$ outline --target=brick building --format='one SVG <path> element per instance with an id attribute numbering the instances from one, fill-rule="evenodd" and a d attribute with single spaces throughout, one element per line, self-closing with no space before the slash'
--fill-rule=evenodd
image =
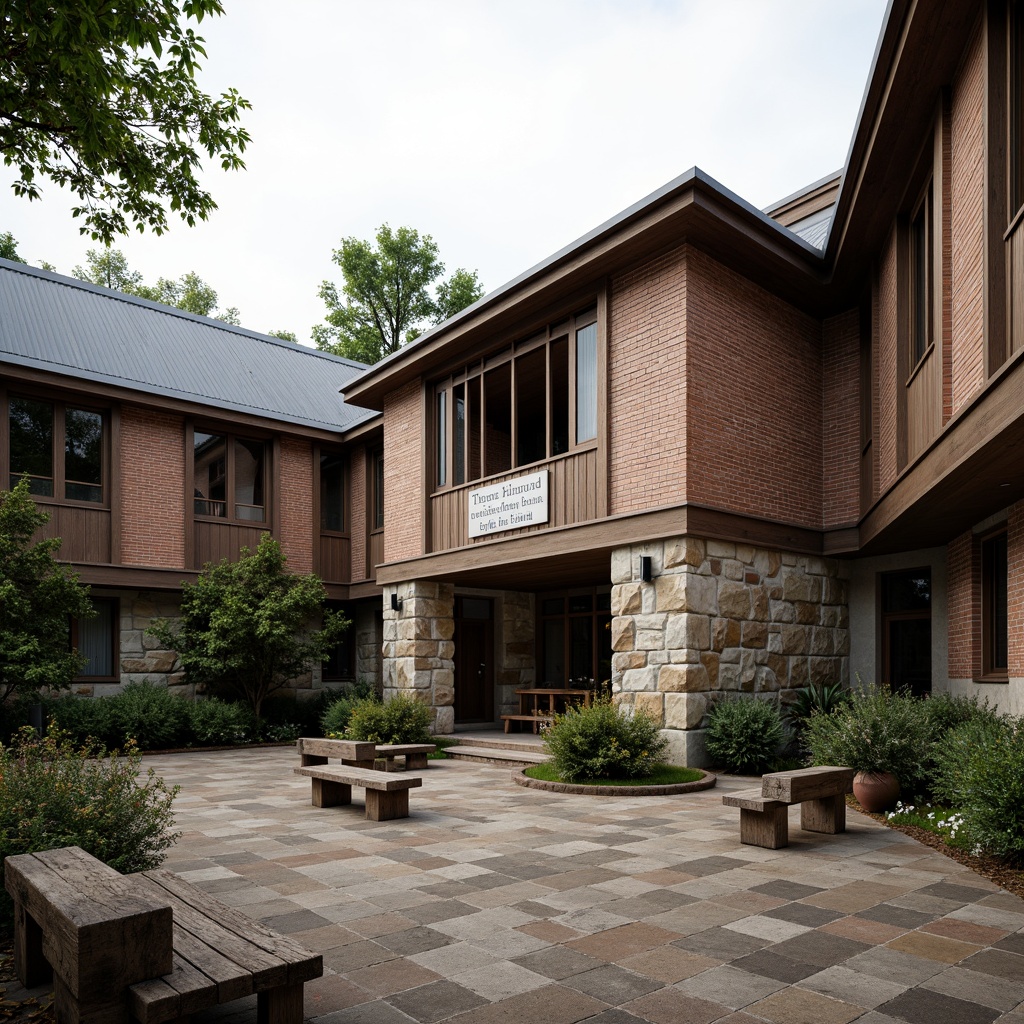
<path id="1" fill-rule="evenodd" d="M 70 554 L 100 594 L 120 593 L 121 676 L 173 668 L 170 652 L 150 652 L 138 628 L 155 606 L 175 600 L 173 579 L 253 536 L 253 442 L 263 443 L 264 523 L 282 539 L 294 567 L 317 569 L 362 623 L 349 673 L 379 674 L 386 692 L 410 688 L 434 708 L 438 732 L 519 713 L 522 688 L 608 689 L 661 721 L 675 761 L 700 763 L 708 700 L 738 691 L 772 697 L 816 681 L 880 680 L 915 690 L 978 693 L 1019 714 L 1024 708 L 1024 479 L 1016 453 L 1024 428 L 1024 138 L 1024 4 L 893 0 L 884 26 L 845 168 L 761 212 L 695 168 L 369 370 L 7 263 L 0 278 L 19 281 L 0 309 L 21 302 L 23 325 L 0 324 L 5 431 L 29 398 L 45 395 L 52 405 L 53 489 L 69 480 L 60 459 L 68 410 L 97 409 L 109 433 L 102 455 L 113 466 L 106 498 L 108 550 L 98 555 L 63 499 L 41 496 L 83 540 Z M 128 381 L 76 336 L 94 313 L 58 318 L 48 296 L 58 288 L 133 311 L 118 321 L 126 345 L 152 321 L 175 318 L 176 360 L 156 360 Z M 224 391 L 160 376 L 191 358 L 199 371 L 206 370 Z M 30 341 L 40 322 L 53 326 L 45 345 Z M 231 341 L 216 357 L 203 331 Z M 14 441 L 0 436 L 0 471 L 4 466 Z M 203 437 L 221 445 L 208 459 Z"/>

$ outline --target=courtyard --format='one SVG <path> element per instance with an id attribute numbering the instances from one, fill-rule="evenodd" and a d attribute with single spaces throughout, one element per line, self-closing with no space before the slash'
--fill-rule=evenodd
<path id="1" fill-rule="evenodd" d="M 775 851 L 739 845 L 737 811 L 721 806 L 722 793 L 751 785 L 749 779 L 723 777 L 712 790 L 677 797 L 598 799 L 534 791 L 512 784 L 508 767 L 451 761 L 433 761 L 410 800 L 411 818 L 379 823 L 364 820 L 359 790 L 352 807 L 312 808 L 308 781 L 291 773 L 298 760 L 290 747 L 159 756 L 145 760 L 181 792 L 175 803 L 180 838 L 164 865 L 217 898 L 324 954 L 324 977 L 306 985 L 305 1017 L 320 1024 L 391 1024 L 456 1020 L 463 1024 L 505 1021 L 695 1024 L 715 1021 L 825 1024 L 909 1022 L 1024 1022 L 1024 902 L 936 852 L 851 810 L 845 835 L 804 834 L 792 819 L 790 847 Z M 208 1018 L 252 1020 L 255 997 L 227 1005 Z"/>

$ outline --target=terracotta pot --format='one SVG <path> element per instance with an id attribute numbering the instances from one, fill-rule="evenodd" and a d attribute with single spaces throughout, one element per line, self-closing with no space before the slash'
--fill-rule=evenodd
<path id="1" fill-rule="evenodd" d="M 860 805 L 868 812 L 877 813 L 893 809 L 900 794 L 900 783 L 896 776 L 889 772 L 860 772 L 855 775 L 853 782 L 853 792 Z"/>

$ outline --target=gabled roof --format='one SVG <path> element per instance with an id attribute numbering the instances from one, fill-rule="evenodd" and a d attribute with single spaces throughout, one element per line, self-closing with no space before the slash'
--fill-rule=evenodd
<path id="1" fill-rule="evenodd" d="M 378 414 L 344 402 L 338 391 L 367 368 L 362 364 L 22 264 L 0 259 L 0 361 L 119 387 L 324 430 L 343 432 Z"/>

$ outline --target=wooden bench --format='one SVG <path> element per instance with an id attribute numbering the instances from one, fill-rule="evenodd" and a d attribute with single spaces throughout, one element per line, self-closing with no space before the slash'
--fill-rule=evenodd
<path id="1" fill-rule="evenodd" d="M 405 770 L 423 770 L 428 768 L 428 755 L 436 750 L 436 744 L 377 744 L 375 748 L 375 759 L 385 759 L 386 765 L 385 770 L 390 772 L 396 770 L 396 758 L 404 756 Z"/>
<path id="2" fill-rule="evenodd" d="M 510 733 L 511 722 L 515 721 L 520 722 L 529 722 L 533 724 L 532 732 L 536 734 L 539 730 L 540 725 L 550 726 L 553 722 L 553 716 L 544 715 L 522 714 L 504 714 L 499 717 L 504 723 L 504 730 L 506 734 Z"/>
<path id="3" fill-rule="evenodd" d="M 409 789 L 422 786 L 422 778 L 416 776 L 400 775 L 344 765 L 317 765 L 294 768 L 294 772 L 312 778 L 312 805 L 316 807 L 327 807 L 351 804 L 351 786 L 365 787 L 365 818 L 375 821 L 390 820 L 409 816 Z"/>
<path id="4" fill-rule="evenodd" d="M 18 979 L 28 988 L 53 980 L 58 1024 L 164 1024 L 256 992 L 258 1024 L 302 1024 L 304 982 L 323 975 L 323 957 L 270 930 L 165 870 L 123 876 L 76 846 L 6 858 L 4 883 L 15 905 L 14 963 Z"/>
<path id="5" fill-rule="evenodd" d="M 760 789 L 746 790 L 723 796 L 723 805 L 740 808 L 740 843 L 774 849 L 788 847 L 788 807 L 796 803 L 801 804 L 801 828 L 806 831 L 828 834 L 844 833 L 846 825 L 846 809 L 845 794 L 852 792 L 852 783 L 855 770 L 847 767 L 819 766 L 764 775 Z"/>
<path id="6" fill-rule="evenodd" d="M 330 757 L 339 760 L 344 764 L 373 770 L 376 746 L 371 742 L 318 738 L 299 738 L 296 742 L 301 764 L 307 766 L 327 764 Z"/>

